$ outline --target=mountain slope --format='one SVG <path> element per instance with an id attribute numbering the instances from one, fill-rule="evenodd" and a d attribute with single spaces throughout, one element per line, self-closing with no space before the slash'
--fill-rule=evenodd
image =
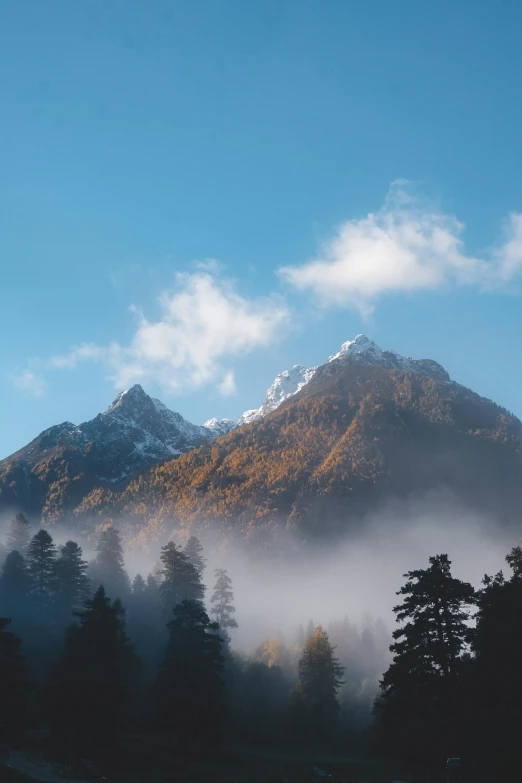
<path id="1" fill-rule="evenodd" d="M 76 512 L 87 528 L 106 515 L 126 521 L 129 535 L 168 532 L 177 527 L 194 526 L 201 528 L 217 525 L 224 535 L 231 529 L 245 536 L 284 525 L 306 538 L 328 536 L 353 527 L 367 513 L 389 498 L 405 498 L 444 488 L 475 509 L 490 510 L 493 518 L 516 520 L 522 499 L 522 423 L 504 410 L 448 379 L 447 373 L 435 362 L 410 363 L 391 353 L 370 351 L 343 351 L 315 370 L 312 378 L 271 413 L 189 453 L 155 467 L 133 480 L 123 492 L 98 492 L 86 497 Z"/>
<path id="2" fill-rule="evenodd" d="M 122 392 L 105 412 L 78 426 L 68 422 L 49 428 L 25 447 L 0 463 L 0 508 L 21 510 L 33 515 L 43 514 L 44 518 L 52 521 L 73 508 L 95 487 L 117 485 L 154 464 L 180 454 L 213 437 L 207 428 L 189 423 L 180 414 L 170 411 L 158 400 L 150 398 L 138 384 L 126 392 Z"/>

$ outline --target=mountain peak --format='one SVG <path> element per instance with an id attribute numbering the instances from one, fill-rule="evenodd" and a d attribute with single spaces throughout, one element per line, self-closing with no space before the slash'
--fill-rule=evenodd
<path id="1" fill-rule="evenodd" d="M 367 364 L 380 365 L 385 368 L 419 373 L 432 377 L 440 381 L 450 381 L 450 376 L 442 366 L 433 360 L 423 359 L 414 359 L 400 355 L 392 350 L 383 350 L 378 345 L 363 334 L 358 334 L 353 340 L 343 343 L 338 353 L 328 358 L 328 362 L 347 359 L 357 360 Z"/>
<path id="2" fill-rule="evenodd" d="M 105 412 L 105 414 L 113 413 L 119 409 L 124 410 L 129 406 L 133 407 L 137 404 L 150 402 L 152 403 L 151 399 L 140 384 L 135 384 L 128 389 L 120 392 Z"/>

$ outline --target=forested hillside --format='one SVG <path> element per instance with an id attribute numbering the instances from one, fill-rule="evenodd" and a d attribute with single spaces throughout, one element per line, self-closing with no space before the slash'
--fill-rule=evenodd
<path id="1" fill-rule="evenodd" d="M 389 498 L 420 496 L 429 491 L 448 490 L 472 508 L 491 511 L 492 524 L 516 524 L 522 499 L 522 426 L 519 420 L 500 407 L 457 384 L 418 373 L 384 368 L 351 357 L 349 361 L 337 360 L 322 366 L 302 390 L 265 418 L 245 426 L 191 452 L 157 466 L 133 479 L 122 492 L 98 489 L 86 496 L 74 512 L 77 519 L 89 531 L 105 518 L 120 519 L 130 537 L 163 534 L 178 528 L 208 528 L 217 522 L 222 533 L 233 532 L 249 537 L 282 526 L 298 533 L 301 539 L 323 538 L 356 528 L 367 513 Z"/>

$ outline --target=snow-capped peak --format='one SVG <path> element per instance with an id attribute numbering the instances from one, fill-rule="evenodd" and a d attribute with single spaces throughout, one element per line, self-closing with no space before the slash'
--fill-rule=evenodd
<path id="1" fill-rule="evenodd" d="M 327 364 L 334 361 L 352 360 L 366 364 L 379 365 L 387 369 L 394 369 L 420 373 L 444 381 L 450 381 L 449 376 L 442 366 L 431 360 L 417 360 L 402 356 L 390 350 L 384 350 L 363 334 L 358 334 L 354 339 L 343 343 L 339 351 L 328 359 Z M 203 425 L 216 436 L 242 425 L 252 422 L 277 409 L 285 400 L 294 395 L 312 379 L 318 368 L 314 367 L 308 369 L 301 365 L 295 365 L 290 369 L 279 374 L 266 392 L 264 401 L 261 407 L 245 411 L 236 422 L 229 419 L 211 419 Z"/>
<path id="2" fill-rule="evenodd" d="M 329 362 L 345 355 L 352 355 L 368 353 L 372 353 L 380 357 L 384 352 L 376 344 L 363 334 L 358 334 L 353 340 L 343 343 L 338 353 L 328 358 Z"/>
<path id="3" fill-rule="evenodd" d="M 432 360 L 418 360 L 402 356 L 391 350 L 383 350 L 363 334 L 359 334 L 351 341 L 344 342 L 338 353 L 330 357 L 328 361 L 342 360 L 348 357 L 353 357 L 366 363 L 380 365 L 386 368 L 420 373 L 444 381 L 450 381 L 448 373 L 440 364 Z"/>
<path id="4" fill-rule="evenodd" d="M 294 365 L 291 369 L 283 372 L 276 377 L 273 383 L 266 392 L 264 402 L 260 408 L 247 411 L 242 414 L 238 421 L 238 427 L 242 424 L 248 423 L 262 417 L 275 410 L 287 399 L 295 394 L 305 385 L 309 382 L 315 372 L 315 367 L 308 369 L 301 365 Z"/>
<path id="5" fill-rule="evenodd" d="M 140 384 L 136 384 L 129 388 L 119 393 L 115 399 L 108 408 L 103 415 L 109 414 L 141 403 L 146 403 L 151 400 Z"/>

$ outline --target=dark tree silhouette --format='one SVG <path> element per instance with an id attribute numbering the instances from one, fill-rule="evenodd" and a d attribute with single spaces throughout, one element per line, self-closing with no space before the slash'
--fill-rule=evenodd
<path id="1" fill-rule="evenodd" d="M 201 602 L 192 600 L 183 600 L 173 611 L 173 618 L 168 624 L 170 635 L 165 658 L 156 683 L 156 692 L 158 696 L 158 712 L 161 724 L 175 732 L 180 742 L 184 744 L 197 742 L 206 745 L 213 744 L 219 739 L 222 713 L 222 683 L 223 658 L 221 654 L 222 641 L 218 634 L 218 625 L 210 621 Z"/>
<path id="2" fill-rule="evenodd" d="M 131 592 L 130 581 L 125 568 L 123 548 L 119 531 L 110 526 L 101 534 L 98 542 L 96 559 L 90 566 L 89 576 L 95 589 L 102 583 L 108 594 L 125 601 Z"/>
<path id="3" fill-rule="evenodd" d="M 336 694 L 343 683 L 343 668 L 334 654 L 334 649 L 330 643 L 327 634 L 321 626 L 317 626 L 312 634 L 307 640 L 298 665 L 299 683 L 293 697 L 294 708 L 299 706 L 302 711 L 302 724 L 306 731 L 324 737 L 330 735 L 335 726 L 338 716 L 339 706 Z"/>
<path id="4" fill-rule="evenodd" d="M 9 617 L 17 617 L 22 621 L 27 611 L 30 582 L 29 576 L 24 559 L 18 551 L 13 551 L 8 554 L 3 566 L 0 578 L 0 612 Z"/>
<path id="5" fill-rule="evenodd" d="M 495 577 L 485 576 L 477 599 L 478 609 L 473 647 L 476 655 L 475 670 L 475 686 L 472 691 L 470 717 L 477 740 L 477 755 L 496 760 L 496 764 L 505 776 L 510 769 L 521 769 L 522 753 L 519 738 L 522 714 L 522 550 L 517 546 L 505 558 L 513 572 L 509 579 L 505 579 L 501 571 Z"/>
<path id="6" fill-rule="evenodd" d="M 125 713 L 139 669 L 139 660 L 125 632 L 124 611 L 119 600 L 111 602 L 101 585 L 92 599 L 85 601 L 84 610 L 75 613 L 80 623 L 71 626 L 67 633 L 64 648 L 55 672 L 55 680 L 52 719 L 55 735 L 64 742 L 72 753 L 82 750 L 88 741 L 92 741 L 97 745 L 105 745 L 124 724 Z"/>
<path id="7" fill-rule="evenodd" d="M 0 745 L 16 739 L 25 730 L 26 708 L 26 701 L 29 685 L 24 659 L 21 650 L 21 640 L 7 629 L 11 620 L 0 616 Z"/>
<path id="8" fill-rule="evenodd" d="M 447 554 L 429 558 L 429 569 L 412 571 L 405 574 L 407 581 L 397 594 L 405 597 L 403 603 L 394 608 L 397 620 L 405 624 L 393 632 L 395 643 L 389 648 L 395 656 L 381 683 L 382 692 L 376 703 L 376 712 L 382 737 L 400 754 L 415 752 L 424 757 L 444 749 L 450 756 L 461 744 L 459 725 L 459 705 L 462 669 L 461 654 L 469 647 L 471 632 L 468 624 L 469 608 L 474 601 L 475 592 L 471 585 L 453 577 Z"/>
<path id="9" fill-rule="evenodd" d="M 206 560 L 203 555 L 203 548 L 198 538 L 192 535 L 188 540 L 183 550 L 188 559 L 194 567 L 200 580 L 202 580 L 206 565 Z"/>
<path id="10" fill-rule="evenodd" d="M 21 555 L 25 556 L 30 539 L 30 525 L 26 517 L 19 512 L 12 521 L 11 519 L 9 534 L 7 542 L 7 551 L 18 551 Z"/>
<path id="11" fill-rule="evenodd" d="M 56 562 L 55 572 L 56 576 L 56 599 L 60 613 L 66 621 L 72 621 L 72 613 L 80 609 L 90 593 L 90 584 L 87 574 L 88 563 L 82 558 L 82 548 L 72 541 L 68 541 L 65 545 L 59 547 L 59 556 Z"/>
<path id="12" fill-rule="evenodd" d="M 132 583 L 132 594 L 134 598 L 140 597 L 144 595 L 146 590 L 146 583 L 142 576 L 138 573 L 134 579 Z"/>
<path id="13" fill-rule="evenodd" d="M 162 580 L 159 586 L 159 593 L 165 619 L 171 618 L 172 609 L 184 600 L 202 601 L 204 596 L 204 587 L 195 568 L 186 555 L 173 542 L 169 542 L 161 549 Z"/>
<path id="14" fill-rule="evenodd" d="M 30 580 L 30 594 L 32 607 L 35 613 L 49 612 L 52 605 L 56 588 L 56 548 L 50 535 L 47 531 L 42 529 L 36 534 L 32 538 L 27 549 L 27 563 Z"/>
<path id="15" fill-rule="evenodd" d="M 233 599 L 232 582 L 225 569 L 216 569 L 215 573 L 216 581 L 214 588 L 214 592 L 211 598 L 211 608 L 210 613 L 218 624 L 223 636 L 225 636 L 228 642 L 230 629 L 239 627 L 233 615 L 236 610 L 232 603 Z"/>

